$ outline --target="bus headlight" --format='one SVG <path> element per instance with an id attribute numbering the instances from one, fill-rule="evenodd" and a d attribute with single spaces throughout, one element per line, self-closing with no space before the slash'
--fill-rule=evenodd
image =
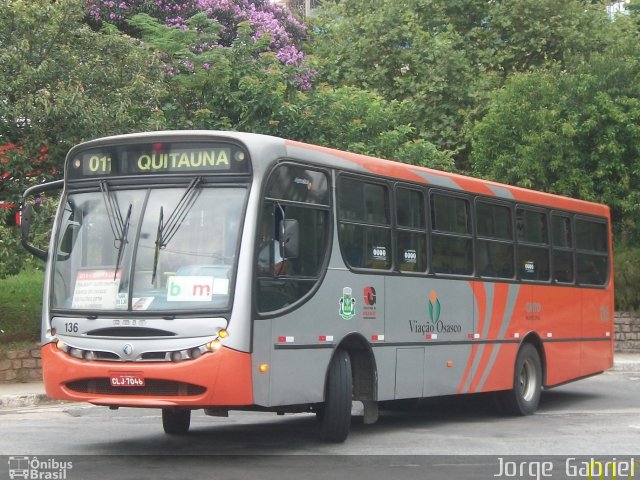
<path id="1" fill-rule="evenodd" d="M 84 354 L 84 360 L 91 361 L 96 360 L 97 356 L 96 355 L 93 351 L 85 351 Z"/>
<path id="2" fill-rule="evenodd" d="M 68 353 L 73 357 L 81 360 L 84 358 L 83 351 L 79 349 L 75 348 L 71 347 L 73 348 L 69 348 Z"/>

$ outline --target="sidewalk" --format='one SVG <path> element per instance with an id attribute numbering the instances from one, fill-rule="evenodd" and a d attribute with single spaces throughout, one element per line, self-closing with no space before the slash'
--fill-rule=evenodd
<path id="1" fill-rule="evenodd" d="M 50 399 L 46 396 L 44 386 L 42 382 L 32 382 L 30 383 L 18 383 L 0 384 L 0 409 L 7 408 L 20 408 L 43 405 L 61 403 L 58 401 Z M 616 353 L 614 359 L 614 368 L 610 371 L 619 372 L 631 371 L 640 373 L 640 353 Z"/>
<path id="2" fill-rule="evenodd" d="M 640 353 L 614 353 L 614 366 L 613 371 L 629 371 L 640 372 Z"/>

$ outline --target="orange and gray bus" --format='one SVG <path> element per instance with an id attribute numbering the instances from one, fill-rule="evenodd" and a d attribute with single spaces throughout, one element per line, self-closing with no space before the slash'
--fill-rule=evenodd
<path id="1" fill-rule="evenodd" d="M 74 146 L 66 158 L 64 179 L 25 191 L 22 228 L 24 246 L 33 254 L 47 260 L 42 321 L 42 363 L 47 394 L 54 398 L 116 407 L 153 407 L 161 409 L 164 430 L 171 435 L 189 431 L 192 410 L 201 409 L 214 416 L 233 410 L 316 413 L 323 439 L 342 442 L 349 433 L 353 401 L 362 402 L 365 423 L 376 422 L 382 402 L 457 394 L 493 392 L 505 413 L 528 416 L 537 409 L 542 389 L 596 374 L 613 366 L 613 286 L 609 208 L 603 205 L 263 135 L 208 131 L 175 131 L 113 136 Z M 48 249 L 39 249 L 29 242 L 32 196 L 54 189 L 63 189 Z"/>

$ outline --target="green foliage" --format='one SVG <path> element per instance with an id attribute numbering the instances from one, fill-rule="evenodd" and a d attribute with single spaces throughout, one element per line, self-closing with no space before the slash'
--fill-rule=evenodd
<path id="1" fill-rule="evenodd" d="M 276 130 L 282 136 L 312 143 L 413 164 L 438 168 L 451 171 L 454 167 L 451 155 L 437 150 L 433 144 L 417 136 L 414 128 L 409 124 L 403 123 L 407 109 L 411 108 L 408 102 L 387 101 L 379 95 L 352 87 L 333 88 L 325 85 L 307 94 L 300 94 L 295 101 L 288 104 L 283 111 L 279 112 Z"/>
<path id="2" fill-rule="evenodd" d="M 10 166 L 15 181 L 2 183 L 0 193 L 4 200 L 15 200 L 26 185 L 25 173 L 30 172 L 42 146 L 49 147 L 49 156 L 39 164 L 42 178 L 49 178 L 61 172 L 64 155 L 72 145 L 97 136 L 156 127 L 157 98 L 163 87 L 159 65 L 138 42 L 111 29 L 95 33 L 83 23 L 82 0 L 61 0 L 54 2 L 47 0 L 6 0 L 0 10 L 0 130 L 0 144 L 12 143 L 22 147 L 22 152 L 15 151 Z"/>
<path id="3" fill-rule="evenodd" d="M 167 66 L 168 94 L 163 100 L 164 121 L 171 128 L 232 129 L 272 134 L 272 117 L 297 90 L 295 83 L 295 67 L 282 64 L 272 52 L 264 51 L 264 44 L 270 40 L 266 36 L 262 41 L 251 41 L 251 31 L 246 23 L 240 24 L 237 38 L 231 46 L 211 49 L 197 49 L 195 45 L 213 44 L 217 42 L 220 25 L 200 13 L 186 22 L 194 28 L 187 30 L 171 28 L 146 15 L 138 14 L 129 22 L 139 30 L 148 47 L 162 54 Z"/>
<path id="4" fill-rule="evenodd" d="M 321 79 L 335 86 L 349 85 L 378 92 L 387 100 L 408 100 L 413 106 L 402 123 L 411 123 L 419 137 L 430 141 L 441 150 L 455 152 L 458 168 L 470 169 L 471 134 L 474 122 L 484 117 L 489 95 L 513 74 L 554 67 L 561 69 L 570 63 L 588 63 L 592 55 L 605 51 L 614 37 L 604 5 L 600 2 L 541 0 L 511 0 L 479 2 L 475 0 L 411 0 L 400 2 L 392 0 L 351 0 L 336 3 L 328 2 L 316 21 L 313 49 L 319 59 Z"/>
<path id="5" fill-rule="evenodd" d="M 296 88 L 296 67 L 283 64 L 259 42 L 250 41 L 251 31 L 246 24 L 240 24 L 237 40 L 228 47 L 212 49 L 196 49 L 194 45 L 216 44 L 220 25 L 200 13 L 186 22 L 194 28 L 187 30 L 171 28 L 146 15 L 136 15 L 130 22 L 141 34 L 148 47 L 159 51 L 170 67 L 167 80 L 170 96 L 164 99 L 165 122 L 173 128 L 234 129 L 274 135 L 361 153 L 408 161 L 418 164 L 429 164 L 448 169 L 453 168 L 450 156 L 437 151 L 433 145 L 417 136 L 414 129 L 406 120 L 413 108 L 411 102 L 388 101 L 376 94 L 352 87 L 334 88 L 324 86 L 305 92 Z"/>
<path id="6" fill-rule="evenodd" d="M 484 9 L 480 11 L 476 10 L 473 22 L 462 25 L 463 33 L 472 45 L 467 49 L 475 63 L 506 78 L 512 73 L 525 72 L 542 67 L 558 66 L 563 69 L 568 62 L 577 58 L 586 62 L 593 53 L 602 52 L 609 43 L 610 21 L 606 14 L 604 2 L 588 2 L 581 0 L 568 0 L 559 2 L 555 0 L 504 0 L 497 2 L 482 2 Z M 448 2 L 457 5 L 446 7 L 450 12 L 452 8 L 457 8 L 457 17 L 451 20 L 459 25 L 459 17 L 463 15 L 460 4 L 465 2 Z M 480 3 L 469 0 L 466 3 Z"/>
<path id="7" fill-rule="evenodd" d="M 0 279 L 13 275 L 17 275 L 23 270 L 41 270 L 44 266 L 42 261 L 34 257 L 23 249 L 20 242 L 20 228 L 15 226 L 7 226 L 4 222 L 0 222 Z M 48 195 L 40 198 L 40 204 L 34 207 L 30 232 L 31 236 L 30 242 L 35 246 L 46 251 L 48 247 L 52 223 L 58 201 L 58 195 Z"/>
<path id="8" fill-rule="evenodd" d="M 503 90 L 496 92 L 486 116 L 477 124 L 474 132 L 473 157 L 476 173 L 508 183 L 608 204 L 612 209 L 615 233 L 633 237 L 640 232 L 638 219 L 640 196 L 640 85 L 636 80 L 640 75 L 640 50 L 635 46 L 621 47 L 600 55 L 594 55 L 588 65 L 582 65 L 572 73 L 562 71 L 536 72 L 514 76 L 508 80 Z"/>
<path id="9" fill-rule="evenodd" d="M 163 87 L 158 64 L 141 45 L 116 31 L 93 32 L 83 24 L 82 0 L 62 0 L 55 2 L 44 0 L 7 0 L 0 11 L 0 144 L 12 147 L 3 149 L 2 164 L 3 180 L 0 184 L 0 200 L 17 203 L 24 189 L 31 185 L 61 175 L 64 156 L 72 145 L 97 136 L 142 129 L 153 128 L 157 96 Z M 36 268 L 42 265 L 20 247 L 19 228 L 0 226 L 0 278 L 17 273 L 23 268 Z M 45 201 L 36 211 L 35 218 L 43 214 L 45 221 L 32 229 L 37 244 L 46 247 L 54 202 Z"/>
<path id="10" fill-rule="evenodd" d="M 5 345 L 13 342 L 26 341 L 35 341 L 39 339 L 41 313 L 42 305 L 43 274 L 41 271 L 30 270 L 0 280 L 0 310 L 2 314 L 0 318 L 0 345 Z"/>
<path id="11" fill-rule="evenodd" d="M 477 79 L 463 47 L 465 39 L 448 24 L 443 9 L 431 0 L 412 0 L 404 2 L 389 0 L 352 0 L 335 6 L 322 12 L 317 21 L 314 53 L 323 59 L 320 63 L 320 78 L 334 85 L 347 85 L 376 92 L 388 100 L 406 100 L 412 107 L 405 109 L 405 117 L 401 123 L 411 123 L 418 131 L 418 136 L 433 143 L 443 150 L 459 151 L 465 148 L 463 128 L 474 101 Z"/>
<path id="12" fill-rule="evenodd" d="M 615 288 L 615 301 L 617 310 L 638 312 L 640 309 L 640 296 L 638 293 L 638 285 L 640 285 L 640 248 L 625 246 L 616 249 L 614 257 L 614 266 L 615 276 L 614 280 Z"/>

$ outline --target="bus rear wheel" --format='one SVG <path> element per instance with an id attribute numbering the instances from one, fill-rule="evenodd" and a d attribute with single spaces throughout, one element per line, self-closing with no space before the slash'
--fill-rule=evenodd
<path id="1" fill-rule="evenodd" d="M 162 418 L 163 428 L 166 434 L 173 435 L 182 435 L 187 433 L 190 426 L 191 410 L 181 410 L 168 408 L 164 408 L 162 411 Z"/>
<path id="2" fill-rule="evenodd" d="M 348 436 L 351 420 L 352 396 L 352 377 L 351 360 L 349 354 L 343 350 L 337 350 L 330 364 L 325 389 L 325 400 L 324 407 L 320 409 L 319 419 L 321 424 L 321 437 L 328 442 L 343 442 Z"/>
<path id="3" fill-rule="evenodd" d="M 498 399 L 501 410 L 508 415 L 524 416 L 533 414 L 537 409 L 540 401 L 542 385 L 542 369 L 540 357 L 536 348 L 531 344 L 523 344 L 518 354 L 515 365 L 514 380 L 514 385 L 513 389 L 502 392 L 498 392 Z"/>

